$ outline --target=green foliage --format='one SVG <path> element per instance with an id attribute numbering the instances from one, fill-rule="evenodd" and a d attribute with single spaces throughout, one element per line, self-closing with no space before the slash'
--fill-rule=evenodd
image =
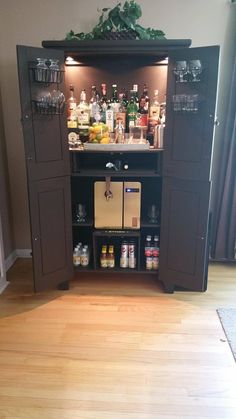
<path id="1" fill-rule="evenodd" d="M 98 22 L 92 30 L 92 31 L 86 34 L 84 32 L 76 33 L 72 30 L 66 34 L 66 40 L 81 40 L 104 39 L 105 35 L 110 32 L 120 32 L 135 31 L 136 39 L 146 40 L 155 39 L 165 39 L 165 35 L 163 31 L 149 28 L 145 28 L 135 22 L 142 16 L 141 7 L 137 4 L 135 0 L 126 0 L 124 4 L 122 9 L 121 3 L 119 3 L 113 8 L 103 8 L 102 13 L 99 18 Z"/>

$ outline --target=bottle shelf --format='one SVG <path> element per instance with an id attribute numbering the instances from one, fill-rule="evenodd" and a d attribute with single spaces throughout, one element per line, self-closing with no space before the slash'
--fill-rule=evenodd
<path id="1" fill-rule="evenodd" d="M 118 171 L 88 170 L 82 170 L 79 172 L 73 172 L 70 177 L 101 177 L 103 178 L 107 176 L 118 178 L 120 177 L 124 178 L 143 177 L 153 177 L 160 178 L 161 174 L 154 171 L 147 171 L 149 170 L 141 171 Z"/>
<path id="2" fill-rule="evenodd" d="M 84 222 L 78 222 L 74 221 L 72 224 L 73 227 L 93 227 L 93 220 L 91 219 L 92 220 L 87 220 Z"/>

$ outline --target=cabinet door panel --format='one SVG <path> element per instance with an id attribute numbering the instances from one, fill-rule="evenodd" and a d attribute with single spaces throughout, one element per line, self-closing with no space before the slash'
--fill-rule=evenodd
<path id="1" fill-rule="evenodd" d="M 210 184 L 210 182 L 193 181 L 170 178 L 165 178 L 163 182 L 162 212 L 161 225 L 160 267 L 160 280 L 167 284 L 173 284 L 197 291 L 201 291 L 205 290 L 206 284 L 206 275 L 207 265 L 206 261 L 207 243 L 207 233 Z"/>
<path id="2" fill-rule="evenodd" d="M 34 270 L 35 290 L 38 291 L 48 288 L 54 287 L 62 282 L 68 281 L 72 276 L 72 246 L 71 237 L 72 233 L 71 210 L 71 202 L 69 181 L 68 177 L 57 178 L 44 180 L 29 183 L 30 209 L 32 237 L 32 241 Z"/>
<path id="3" fill-rule="evenodd" d="M 217 83 L 219 47 L 215 47 L 193 48 L 175 51 L 171 51 L 169 57 L 167 89 L 167 106 L 166 125 L 164 137 L 164 146 L 165 150 L 164 155 L 163 174 L 167 176 L 177 177 L 185 179 L 190 179 L 209 180 L 210 174 L 213 137 L 214 133 L 215 107 Z M 190 74 L 185 75 L 187 82 L 176 82 L 176 77 L 174 73 L 174 69 L 177 61 L 185 61 L 189 64 L 190 60 L 200 60 L 202 64 L 202 72 L 199 76 L 200 82 L 193 82 Z M 179 111 L 174 110 L 173 95 L 182 95 L 182 101 L 192 95 L 198 95 L 197 101 L 198 111 L 189 111 L 185 110 Z"/>
<path id="4" fill-rule="evenodd" d="M 64 55 L 62 51 L 46 50 L 39 48 L 17 46 L 18 68 L 20 90 L 22 122 L 25 146 L 26 162 L 28 176 L 31 181 L 35 180 L 61 176 L 65 176 L 70 174 L 70 166 L 68 146 L 67 142 L 66 119 L 65 115 L 48 115 L 36 113 L 33 102 L 40 94 L 53 91 L 58 89 L 65 94 L 65 89 L 64 82 L 58 84 L 54 83 L 48 84 L 33 81 L 33 74 L 31 68 L 36 62 L 36 58 L 55 59 L 59 60 L 60 68 L 64 68 Z"/>

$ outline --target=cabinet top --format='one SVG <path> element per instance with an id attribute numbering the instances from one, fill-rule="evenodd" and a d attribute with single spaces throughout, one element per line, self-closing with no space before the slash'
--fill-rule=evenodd
<path id="1" fill-rule="evenodd" d="M 191 44 L 191 39 L 162 39 L 160 40 L 97 40 L 81 41 L 51 40 L 42 41 L 42 46 L 45 48 L 59 49 L 64 51 L 66 55 L 78 56 L 89 55 L 122 55 L 126 54 L 139 55 L 149 55 L 161 57 L 167 57 L 169 51 L 181 48 L 188 48 Z"/>

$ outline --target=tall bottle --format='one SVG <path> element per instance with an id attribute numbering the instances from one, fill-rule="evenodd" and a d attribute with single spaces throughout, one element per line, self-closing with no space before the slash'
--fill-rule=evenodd
<path id="1" fill-rule="evenodd" d="M 139 85 L 135 84 L 133 86 L 134 97 L 135 101 L 139 107 L 139 97 L 138 90 L 138 86 Z"/>
<path id="2" fill-rule="evenodd" d="M 146 100 L 145 98 L 141 98 L 139 103 L 138 116 L 138 125 L 144 127 L 144 126 L 147 127 L 148 123 L 148 111 L 146 105 Z"/>
<path id="3" fill-rule="evenodd" d="M 143 98 L 145 101 L 145 108 L 148 112 L 149 108 L 149 101 L 150 101 L 148 93 L 148 89 L 146 84 L 144 84 L 143 92 L 140 98 L 140 102 Z"/>
<path id="4" fill-rule="evenodd" d="M 107 267 L 110 268 L 114 268 L 115 266 L 115 262 L 114 247 L 113 245 L 109 245 L 107 260 Z"/>
<path id="5" fill-rule="evenodd" d="M 84 88 L 81 92 L 80 99 L 80 101 L 77 107 L 78 121 L 78 126 L 88 126 L 90 121 L 90 109 L 86 99 L 86 92 Z"/>
<path id="6" fill-rule="evenodd" d="M 149 115 L 150 117 L 154 117 L 158 119 L 159 119 L 160 115 L 160 108 L 159 97 L 159 92 L 158 90 L 154 90 L 154 95 L 152 100 L 150 104 Z"/>
<path id="7" fill-rule="evenodd" d="M 115 117 L 115 116 L 119 109 L 119 102 L 117 90 L 117 86 L 118 85 L 114 84 L 112 86 L 112 91 L 111 106 L 112 110 L 113 108 L 114 114 L 114 119 Z"/>
<path id="8" fill-rule="evenodd" d="M 100 102 L 101 114 L 101 118 L 102 122 L 106 122 L 106 118 L 107 102 L 107 90 L 106 85 L 107 84 L 103 83 L 101 85 L 101 95 Z"/>
<path id="9" fill-rule="evenodd" d="M 160 236 L 156 235 L 154 237 L 153 249 L 152 262 L 152 269 L 154 270 L 158 270 L 159 266 L 159 237 Z"/>
<path id="10" fill-rule="evenodd" d="M 154 145 L 154 148 L 157 148 L 156 141 L 157 130 L 157 126 L 160 122 L 160 105 L 158 95 L 158 90 L 154 90 L 154 96 L 150 104 L 149 112 L 148 127 L 148 131 L 147 136 L 149 141 L 151 145 Z"/>
<path id="11" fill-rule="evenodd" d="M 67 124 L 68 128 L 77 128 L 77 114 L 76 110 L 77 106 L 77 101 L 74 95 L 74 86 L 72 85 L 70 85 L 70 92 L 69 97 L 67 101 Z"/>
<path id="12" fill-rule="evenodd" d="M 124 100 L 124 95 L 125 94 L 121 93 L 119 95 L 119 105 L 118 110 L 115 115 L 116 121 L 116 125 L 117 125 L 119 121 L 120 121 L 125 129 L 126 125 L 126 108 Z"/>
<path id="13" fill-rule="evenodd" d="M 92 95 L 90 101 L 90 106 L 89 104 L 90 110 L 90 122 L 91 124 L 95 122 L 100 122 L 102 118 L 100 104 L 100 99 L 99 94 L 97 90 L 95 85 L 93 85 L 92 88 Z"/>
<path id="14" fill-rule="evenodd" d="M 135 94 L 133 90 L 131 90 L 130 93 L 130 100 L 127 106 L 127 130 L 129 131 L 130 128 L 135 127 L 136 123 L 138 107 L 136 102 L 135 101 Z"/>

